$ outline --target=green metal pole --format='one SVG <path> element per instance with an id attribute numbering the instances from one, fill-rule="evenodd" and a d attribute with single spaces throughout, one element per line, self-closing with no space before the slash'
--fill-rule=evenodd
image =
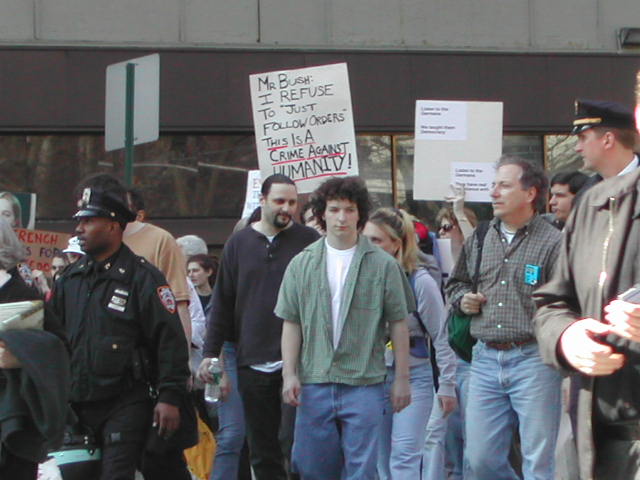
<path id="1" fill-rule="evenodd" d="M 132 185 L 133 177 L 134 147 L 134 96 L 135 74 L 135 63 L 128 63 L 126 66 L 126 86 L 125 121 L 125 164 L 124 181 L 127 186 Z"/>

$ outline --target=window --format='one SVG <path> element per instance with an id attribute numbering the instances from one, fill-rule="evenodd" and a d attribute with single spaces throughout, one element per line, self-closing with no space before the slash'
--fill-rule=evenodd
<path id="1" fill-rule="evenodd" d="M 574 151 L 577 140 L 577 135 L 560 134 L 558 135 L 544 135 L 545 166 L 551 178 L 556 173 L 563 171 L 579 170 L 589 174 L 591 173 L 583 169 L 583 161 L 580 155 Z"/>
<path id="2" fill-rule="evenodd" d="M 145 200 L 147 213 L 150 218 L 195 218 L 204 217 L 237 218 L 241 215 L 245 199 L 246 171 L 258 168 L 254 137 L 246 134 L 231 135 L 227 134 L 197 135 L 174 134 L 161 136 L 158 141 L 135 147 L 134 174 L 134 186 L 140 190 Z M 0 190 L 37 193 L 37 219 L 42 220 L 67 220 L 76 212 L 72 191 L 79 181 L 90 174 L 104 172 L 122 179 L 124 172 L 124 151 L 105 152 L 103 136 L 94 134 L 80 135 L 0 135 Z M 390 205 L 392 201 L 391 135 L 357 135 L 357 141 L 360 172 L 371 192 L 376 205 Z"/>

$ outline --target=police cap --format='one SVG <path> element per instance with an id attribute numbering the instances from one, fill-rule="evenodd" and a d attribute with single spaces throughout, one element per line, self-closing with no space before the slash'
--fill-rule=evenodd
<path id="1" fill-rule="evenodd" d="M 135 220 L 136 215 L 128 209 L 126 205 L 116 196 L 108 192 L 95 191 L 90 188 L 85 188 L 81 199 L 78 203 L 79 210 L 74 216 L 75 219 L 87 217 L 102 217 L 111 219 L 118 222 L 128 223 Z"/>
<path id="2" fill-rule="evenodd" d="M 636 130 L 636 124 L 634 114 L 630 109 L 618 103 L 613 102 L 582 99 L 575 101 L 575 119 L 573 123 L 573 127 L 572 134 L 577 134 L 590 128 L 601 126 L 624 129 Z"/>

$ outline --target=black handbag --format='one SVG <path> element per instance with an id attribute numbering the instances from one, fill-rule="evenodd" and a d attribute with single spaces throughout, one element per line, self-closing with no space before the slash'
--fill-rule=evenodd
<path id="1" fill-rule="evenodd" d="M 147 437 L 145 450 L 155 454 L 160 454 L 174 450 L 183 450 L 191 447 L 197 444 L 199 439 L 196 410 L 190 395 L 186 393 L 181 396 L 179 408 L 180 414 L 180 424 L 178 430 L 168 438 L 164 438 L 158 435 L 158 428 L 152 426 Z"/>

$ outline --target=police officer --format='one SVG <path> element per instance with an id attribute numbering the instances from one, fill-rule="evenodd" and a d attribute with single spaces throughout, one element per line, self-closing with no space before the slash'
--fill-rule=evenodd
<path id="1" fill-rule="evenodd" d="M 596 174 L 590 177 L 579 192 L 578 199 L 590 188 L 604 179 L 627 174 L 639 167 L 639 160 L 634 151 L 638 138 L 635 116 L 632 110 L 625 106 L 614 102 L 582 99 L 575 102 L 575 118 L 573 124 L 572 134 L 577 137 L 575 151 L 583 157 L 585 169 L 594 170 Z"/>
<path id="2" fill-rule="evenodd" d="M 176 301 L 163 275 L 143 258 L 135 255 L 122 241 L 123 230 L 136 216 L 127 209 L 124 193 L 98 191 L 87 188 L 83 192 L 75 218 L 79 221 L 76 231 L 81 248 L 88 254 L 70 267 L 56 284 L 52 307 L 64 324 L 71 347 L 71 403 L 81 425 L 94 434 L 97 441 L 102 444 L 102 471 L 100 480 L 133 479 L 148 434 L 152 425 L 161 437 L 170 437 L 180 424 L 179 399 L 185 394 L 189 375 L 187 343 L 176 311 Z M 158 392 L 155 408 L 149 390 Z"/>

